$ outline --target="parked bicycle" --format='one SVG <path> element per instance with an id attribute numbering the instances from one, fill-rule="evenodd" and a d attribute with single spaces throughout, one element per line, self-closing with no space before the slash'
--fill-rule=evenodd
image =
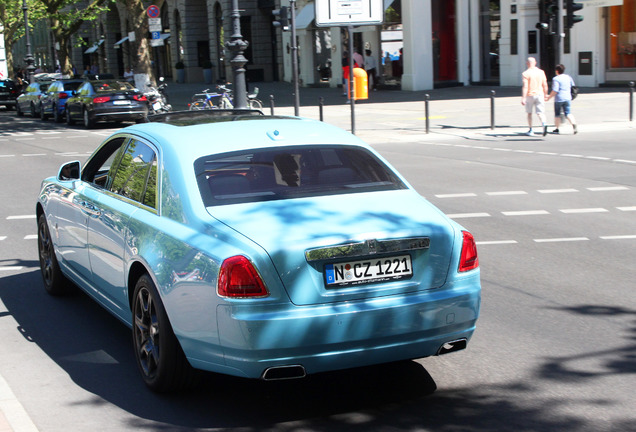
<path id="1" fill-rule="evenodd" d="M 217 92 L 212 92 L 208 89 L 203 90 L 203 92 L 193 96 L 193 100 L 189 106 L 189 110 L 220 109 L 234 109 L 233 94 L 232 89 L 225 85 L 217 85 Z M 262 102 L 257 97 L 259 91 L 256 87 L 254 93 L 248 93 L 248 107 L 251 109 L 261 110 L 263 106 Z"/>

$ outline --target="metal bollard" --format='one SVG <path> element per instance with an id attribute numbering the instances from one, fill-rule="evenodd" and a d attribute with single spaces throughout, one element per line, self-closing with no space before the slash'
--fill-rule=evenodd
<path id="1" fill-rule="evenodd" d="M 270 95 L 270 115 L 273 116 L 274 116 L 274 96 L 272 95 Z"/>
<path id="2" fill-rule="evenodd" d="M 629 84 L 630 91 L 629 106 L 629 122 L 633 121 L 633 117 L 634 103 L 633 99 L 634 97 L 634 89 L 635 83 L 636 82 L 632 81 Z"/>
<path id="3" fill-rule="evenodd" d="M 323 112 L 324 104 L 324 99 L 325 98 L 321 97 L 319 99 L 319 105 L 320 121 L 323 122 L 324 120 Z"/>
<path id="4" fill-rule="evenodd" d="M 429 106 L 430 96 L 429 94 L 425 94 L 425 124 L 426 134 L 428 134 L 430 130 L 430 125 Z"/>
<path id="5" fill-rule="evenodd" d="M 494 130 L 495 128 L 495 98 L 496 92 L 493 90 L 491 90 L 491 130 Z"/>

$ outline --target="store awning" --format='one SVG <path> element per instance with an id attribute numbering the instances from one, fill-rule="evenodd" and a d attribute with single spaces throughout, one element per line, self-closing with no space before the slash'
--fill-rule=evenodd
<path id="1" fill-rule="evenodd" d="M 162 33 L 160 37 L 161 40 L 164 40 L 170 37 L 170 33 Z"/>
<path id="2" fill-rule="evenodd" d="M 98 48 L 104 41 L 103 39 L 101 40 L 93 45 L 93 46 L 84 51 L 84 54 L 90 54 L 95 52 Z"/>
<path id="3" fill-rule="evenodd" d="M 114 44 L 115 48 L 116 47 L 120 45 L 124 42 L 128 40 L 129 39 L 127 35 L 126 37 L 123 38 Z"/>
<path id="4" fill-rule="evenodd" d="M 300 12 L 296 16 L 296 30 L 303 30 L 310 26 L 312 22 L 315 18 L 315 14 L 314 3 L 309 4 L 304 6 Z"/>

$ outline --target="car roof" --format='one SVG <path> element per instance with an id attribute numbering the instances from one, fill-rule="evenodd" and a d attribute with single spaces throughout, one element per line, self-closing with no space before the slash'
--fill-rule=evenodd
<path id="1" fill-rule="evenodd" d="M 260 116 L 236 116 L 218 121 L 180 126 L 164 123 L 144 123 L 128 127 L 121 131 L 145 137 L 161 145 L 165 158 L 176 158 L 187 164 L 202 156 L 251 149 L 304 145 L 335 144 L 355 145 L 370 148 L 367 144 L 345 130 L 316 120 L 298 117 Z"/>

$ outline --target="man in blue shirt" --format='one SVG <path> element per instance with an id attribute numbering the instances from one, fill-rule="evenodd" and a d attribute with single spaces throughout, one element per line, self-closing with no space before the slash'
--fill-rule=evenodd
<path id="1" fill-rule="evenodd" d="M 552 133 L 559 134 L 559 128 L 561 121 L 561 113 L 562 111 L 573 128 L 573 133 L 577 134 L 577 127 L 575 119 L 571 111 L 571 103 L 572 99 L 571 92 L 571 88 L 575 85 L 573 80 L 569 75 L 564 74 L 565 66 L 560 64 L 555 67 L 556 75 L 552 81 L 552 92 L 546 97 L 546 101 L 555 96 L 555 124 L 556 128 Z"/>

